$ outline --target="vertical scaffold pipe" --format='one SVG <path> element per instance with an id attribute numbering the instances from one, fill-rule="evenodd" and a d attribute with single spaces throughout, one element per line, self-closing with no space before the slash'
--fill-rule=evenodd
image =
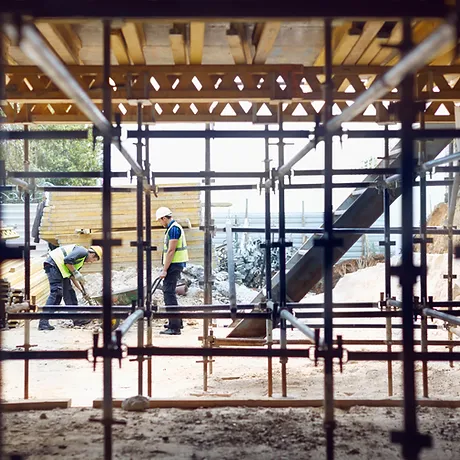
<path id="1" fill-rule="evenodd" d="M 103 235 L 102 239 L 103 251 L 103 349 L 104 353 L 103 362 L 103 413 L 104 435 L 104 460 L 112 460 L 112 427 L 113 419 L 112 396 L 112 360 L 110 353 L 112 338 L 111 331 L 112 309 L 112 285 L 111 281 L 112 263 L 112 226 L 111 209 L 112 205 L 111 188 L 111 146 L 112 138 L 111 133 L 106 131 L 103 138 Z M 110 44 L 111 20 L 103 20 L 103 101 L 104 115 L 112 127 L 111 87 L 109 83 L 110 73 Z"/>
<path id="2" fill-rule="evenodd" d="M 328 460 L 334 460 L 334 431 L 335 427 L 334 414 L 333 360 L 333 296 L 332 292 L 333 288 L 333 214 L 332 191 L 332 175 L 333 163 L 332 159 L 333 141 L 331 132 L 326 131 L 324 139 L 325 145 L 324 180 L 324 227 L 325 231 L 324 260 L 324 348 L 325 352 L 324 361 L 324 425 L 326 436 L 326 455 Z M 324 91 L 325 95 L 324 118 L 324 124 L 328 124 L 332 117 L 333 96 L 332 65 L 332 23 L 331 19 L 325 19 L 325 80 Z"/>
<path id="3" fill-rule="evenodd" d="M 143 176 L 137 176 L 137 188 L 136 192 L 137 204 L 137 287 L 137 296 L 138 308 L 144 308 L 144 264 L 143 211 L 143 204 L 144 191 Z M 138 356 L 138 394 L 143 395 L 143 370 L 144 356 Z M 138 347 L 144 347 L 144 320 L 142 317 L 137 324 L 137 339 Z M 142 138 L 137 138 L 137 162 L 142 168 L 143 160 Z M 142 103 L 137 103 L 137 117 L 138 131 L 142 130 Z"/>

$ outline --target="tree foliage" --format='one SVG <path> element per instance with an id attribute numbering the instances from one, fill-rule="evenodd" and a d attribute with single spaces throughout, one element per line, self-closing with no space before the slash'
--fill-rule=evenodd
<path id="1" fill-rule="evenodd" d="M 31 171 L 53 171 L 60 172 L 83 171 L 100 171 L 102 167 L 102 153 L 101 144 L 97 142 L 94 150 L 90 126 L 86 125 L 31 125 L 30 131 L 66 130 L 65 131 L 89 129 L 89 139 L 55 140 L 35 140 L 29 141 L 29 158 Z M 0 150 L 0 159 L 6 160 L 6 171 L 22 171 L 24 167 L 24 140 L 3 141 Z M 44 183 L 56 185 L 70 185 L 75 186 L 96 184 L 96 179 L 89 179 L 79 178 L 75 179 L 63 178 L 36 179 L 37 186 Z M 4 125 L 2 129 L 11 130 L 19 130 L 18 125 Z"/>

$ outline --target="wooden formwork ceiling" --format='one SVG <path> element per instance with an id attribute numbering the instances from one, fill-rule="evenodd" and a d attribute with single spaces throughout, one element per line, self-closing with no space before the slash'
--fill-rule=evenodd
<path id="1" fill-rule="evenodd" d="M 276 106 L 282 103 L 286 121 L 313 121 L 321 109 L 324 56 L 324 22 L 320 19 L 307 19 L 294 21 L 268 20 L 261 22 L 241 21 L 237 22 L 185 21 L 114 19 L 112 23 L 111 53 L 114 112 L 121 113 L 125 122 L 136 122 L 136 104 L 143 102 L 144 122 L 179 121 L 249 121 L 265 123 L 276 121 Z M 402 20 L 375 19 L 358 21 L 345 19 L 333 20 L 333 55 L 336 113 L 342 109 L 370 86 L 380 74 L 399 61 L 398 45 L 402 38 Z M 3 36 L 7 103 L 3 108 L 3 121 L 12 123 L 85 122 L 85 117 L 28 58 L 17 45 Z M 102 99 L 102 22 L 97 19 L 48 19 L 35 19 L 35 25 L 50 47 L 69 68 L 74 76 L 98 105 Z M 459 68 L 452 45 L 447 45 L 418 77 L 418 96 L 431 103 L 427 113 L 427 121 L 453 121 L 453 103 L 460 100 Z M 358 117 L 358 121 L 389 120 L 388 101 L 398 100 L 399 96 L 395 90 Z M 413 19 L 412 26 L 414 44 L 419 43 L 433 32 L 444 20 L 436 19 Z"/>

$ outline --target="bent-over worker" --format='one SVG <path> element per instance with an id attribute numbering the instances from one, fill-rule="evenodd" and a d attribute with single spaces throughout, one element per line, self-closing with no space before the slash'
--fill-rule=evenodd
<path id="1" fill-rule="evenodd" d="M 165 305 L 178 305 L 176 293 L 176 287 L 182 271 L 185 267 L 188 260 L 188 253 L 185 233 L 181 225 L 174 220 L 172 216 L 172 211 L 166 207 L 159 207 L 156 212 L 156 218 L 162 225 L 166 229 L 164 239 L 164 244 L 162 257 L 163 269 L 159 277 L 163 279 L 163 285 L 164 301 Z M 165 331 L 161 331 L 160 334 L 175 335 L 181 335 L 182 319 L 178 318 L 169 319 L 169 323 Z"/>
<path id="2" fill-rule="evenodd" d="M 87 249 L 82 246 L 73 244 L 61 246 L 49 252 L 48 257 L 44 263 L 44 269 L 47 275 L 50 287 L 50 293 L 46 303 L 47 306 L 60 305 L 64 292 L 67 298 L 66 301 L 75 301 L 74 305 L 77 305 L 75 293 L 71 286 L 70 280 L 80 291 L 84 291 L 85 278 L 79 271 L 85 263 L 92 263 L 102 259 L 102 248 L 99 246 L 91 246 Z M 41 330 L 54 330 L 54 326 L 51 326 L 48 319 L 40 319 L 38 329 Z"/>

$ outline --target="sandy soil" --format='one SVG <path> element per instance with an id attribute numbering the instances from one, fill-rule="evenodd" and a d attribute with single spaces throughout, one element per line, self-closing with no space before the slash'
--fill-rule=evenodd
<path id="1" fill-rule="evenodd" d="M 136 460 L 152 459 L 223 460 L 244 459 L 257 460 L 278 459 L 289 460 L 293 459 L 322 460 L 326 458 L 322 424 L 322 413 L 320 409 L 285 409 L 221 408 L 217 409 L 199 409 L 191 411 L 176 410 L 150 410 L 144 413 L 130 413 L 115 410 L 115 418 L 128 421 L 126 425 L 114 425 L 114 458 Z M 88 421 L 91 416 L 101 416 L 99 411 L 83 408 L 51 411 L 6 414 L 5 442 L 8 452 L 27 453 L 30 460 L 57 458 L 92 460 L 103 458 L 103 429 L 100 424 Z M 374 409 L 355 407 L 346 412 L 337 410 L 337 423 L 335 447 L 336 458 L 340 460 L 363 460 L 378 459 L 391 460 L 401 458 L 400 447 L 391 443 L 388 433 L 402 424 L 401 411 L 379 408 Z M 456 460 L 460 458 L 458 435 L 460 420 L 459 411 L 422 408 L 418 410 L 421 430 L 433 436 L 434 448 L 422 451 L 421 460 Z"/>
<path id="2" fill-rule="evenodd" d="M 151 410 L 143 415 L 117 411 L 117 417 L 127 419 L 128 426 L 114 426 L 116 458 L 145 459 L 149 458 L 230 459 L 237 457 L 252 459 L 285 458 L 324 459 L 325 453 L 321 409 L 286 409 L 280 410 L 230 408 L 222 409 L 186 411 L 174 410 Z M 28 452 L 31 458 L 102 458 L 102 427 L 96 423 L 88 423 L 88 418 L 101 412 L 88 409 L 94 399 L 102 397 L 102 366 L 99 362 L 95 372 L 88 361 L 36 361 L 30 363 L 30 397 L 40 399 L 71 398 L 73 409 L 47 412 L 44 419 L 40 412 L 6 414 L 6 439 L 9 451 Z M 389 441 L 389 430 L 402 428 L 401 409 L 368 409 L 356 407 L 347 412 L 338 411 L 337 459 L 401 458 L 399 448 Z M 234 398 L 257 398 L 267 396 L 267 360 L 262 358 L 222 358 L 215 359 L 207 395 Z M 194 357 L 154 357 L 153 362 L 153 398 L 193 398 L 203 394 L 202 364 Z M 335 398 L 387 398 L 387 362 L 347 362 L 340 374 L 338 364 L 334 368 Z M 457 434 L 460 426 L 460 411 L 420 408 L 421 431 L 430 432 L 435 437 L 435 449 L 424 452 L 423 459 L 460 459 L 460 447 Z M 315 399 L 323 397 L 323 367 L 305 359 L 290 359 L 288 363 L 288 397 Z M 347 275 L 339 281 L 335 290 L 335 301 L 377 300 L 381 288 L 383 266 L 379 265 Z M 63 322 L 54 322 L 58 327 L 53 331 L 37 331 L 37 324 L 32 322 L 31 342 L 37 345 L 34 349 L 58 350 L 69 349 L 90 349 L 92 342 L 92 330 L 66 327 Z M 429 363 L 429 389 L 431 398 L 460 399 L 460 363 L 450 368 L 448 363 Z M 138 364 L 125 359 L 120 370 L 113 362 L 113 394 L 117 399 L 136 395 Z M 2 400 L 14 400 L 23 398 L 23 362 L 3 362 Z M 181 336 L 161 336 L 162 324 L 156 323 L 154 329 L 154 346 L 199 346 L 198 336 L 202 333 L 201 321 L 188 323 Z M 335 331 L 347 339 L 385 339 L 385 329 L 344 329 Z M 3 348 L 14 349 L 23 342 L 23 327 L 2 332 Z M 439 283 L 443 270 L 432 270 L 431 290 L 441 293 L 447 288 Z M 395 397 L 402 397 L 401 365 L 394 364 Z M 274 396 L 280 396 L 281 386 L 279 361 L 274 359 Z M 213 331 L 217 337 L 226 337 L 230 321 L 221 320 Z M 438 329 L 429 331 L 429 338 L 447 340 L 447 334 L 440 323 Z M 137 345 L 137 332 L 135 328 L 126 335 L 126 344 Z M 417 392 L 421 394 L 421 366 L 417 366 Z M 288 339 L 303 338 L 299 332 L 288 330 Z M 308 297 L 309 302 L 321 301 L 322 295 Z M 196 300 L 183 298 L 181 303 L 193 304 Z M 401 338 L 401 332 L 395 329 L 394 339 Z M 147 381 L 145 364 L 144 381 L 144 395 Z M 445 351 L 440 346 L 432 350 Z M 365 347 L 352 347 L 361 351 Z"/>

